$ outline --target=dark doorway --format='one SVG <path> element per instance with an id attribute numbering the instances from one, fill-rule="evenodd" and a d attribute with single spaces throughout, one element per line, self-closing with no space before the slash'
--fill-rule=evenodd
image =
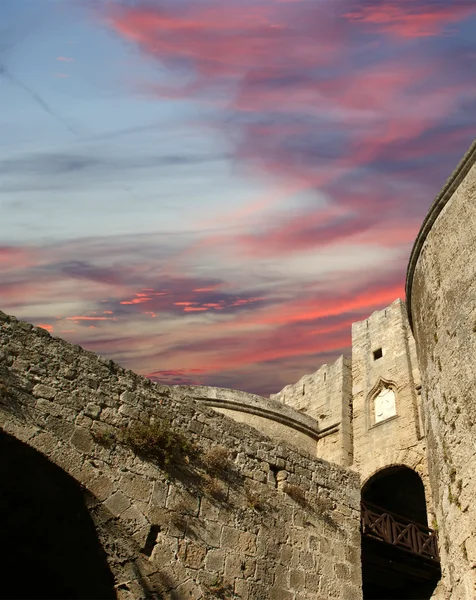
<path id="1" fill-rule="evenodd" d="M 395 466 L 381 471 L 372 477 L 364 486 L 362 492 L 362 556 L 363 596 L 364 600 L 429 600 L 441 575 L 435 534 L 428 527 L 424 486 L 418 474 L 407 466 Z"/>
<path id="2" fill-rule="evenodd" d="M 85 504 L 83 492 L 79 484 L 71 477 L 41 454 L 13 437 L 0 431 L 0 533 L 2 546 L 0 599 L 79 599 L 102 600 L 115 599 L 114 578 L 109 568 L 95 528 Z"/>

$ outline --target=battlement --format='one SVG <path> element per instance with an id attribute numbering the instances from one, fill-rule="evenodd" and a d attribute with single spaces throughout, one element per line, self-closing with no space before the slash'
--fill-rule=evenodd
<path id="1" fill-rule="evenodd" d="M 287 386 L 270 398 L 317 420 L 321 434 L 317 446 L 317 455 L 325 459 L 345 466 L 352 465 L 366 478 L 379 467 L 397 459 L 410 466 L 421 461 L 424 451 L 420 390 L 421 384 L 414 340 L 408 322 L 405 303 L 397 298 L 392 304 L 383 309 L 375 311 L 365 320 L 353 323 L 351 357 L 340 356 L 334 363 L 322 366 L 313 374 L 305 375 L 296 383 Z M 396 456 L 400 448 L 413 448 L 411 456 Z M 421 476 L 426 482 L 427 474 L 422 466 Z"/>

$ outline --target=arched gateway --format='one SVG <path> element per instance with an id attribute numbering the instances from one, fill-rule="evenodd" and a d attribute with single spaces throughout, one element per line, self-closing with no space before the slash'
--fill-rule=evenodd
<path id="1" fill-rule="evenodd" d="M 388 599 L 407 599 L 430 600 L 441 575 L 436 532 L 429 528 L 423 482 L 416 472 L 404 465 L 387 467 L 379 471 L 366 482 L 362 490 L 362 515 L 361 519 L 362 551 L 363 600 Z"/>

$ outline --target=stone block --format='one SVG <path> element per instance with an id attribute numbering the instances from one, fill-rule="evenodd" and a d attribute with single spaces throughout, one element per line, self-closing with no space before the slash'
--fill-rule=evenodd
<path id="1" fill-rule="evenodd" d="M 295 596 L 294 597 L 294 593 L 281 589 L 283 588 L 271 587 L 269 590 L 269 599 L 272 600 L 294 600 Z"/>
<path id="2" fill-rule="evenodd" d="M 124 524 L 133 531 L 137 531 L 144 526 L 148 525 L 148 521 L 142 512 L 134 505 L 132 505 L 119 515 L 119 517 Z"/>
<path id="3" fill-rule="evenodd" d="M 225 551 L 221 549 L 212 549 L 207 552 L 205 563 L 205 568 L 210 571 L 215 571 L 221 573 L 224 569 L 225 555 Z"/>
<path id="4" fill-rule="evenodd" d="M 188 567 L 194 569 L 201 569 L 203 566 L 207 550 L 203 545 L 192 541 L 181 540 L 179 543 L 178 555 L 187 568 Z"/>
<path id="5" fill-rule="evenodd" d="M 125 473 L 121 478 L 118 485 L 125 495 L 133 499 L 144 502 L 148 502 L 151 494 L 152 484 L 144 478 L 132 473 Z"/>
<path id="6" fill-rule="evenodd" d="M 42 398 L 48 400 L 52 400 L 55 398 L 57 391 L 56 389 L 46 385 L 39 383 L 35 385 L 32 392 L 34 397 L 38 398 Z"/>
<path id="7" fill-rule="evenodd" d="M 114 484 L 106 475 L 101 475 L 93 480 L 89 486 L 89 491 L 95 495 L 98 500 L 102 502 L 108 498 L 111 494 L 114 488 Z"/>
<path id="8" fill-rule="evenodd" d="M 129 508 L 131 504 L 129 499 L 120 491 L 118 491 L 111 496 L 108 500 L 104 502 L 104 506 L 116 517 L 122 514 L 125 510 Z"/>
<path id="9" fill-rule="evenodd" d="M 93 447 L 94 443 L 92 436 L 88 430 L 80 427 L 75 427 L 73 433 L 71 437 L 71 443 L 79 450 L 86 453 L 90 453 Z"/>
<path id="10" fill-rule="evenodd" d="M 186 490 L 175 485 L 170 485 L 169 492 L 166 502 L 166 507 L 170 510 L 175 510 L 179 512 L 197 516 L 199 511 L 199 499 L 195 494 L 195 496 Z"/>

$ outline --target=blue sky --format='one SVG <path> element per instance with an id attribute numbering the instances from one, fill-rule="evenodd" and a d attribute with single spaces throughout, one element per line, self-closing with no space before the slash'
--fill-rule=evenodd
<path id="1" fill-rule="evenodd" d="M 52 332 L 164 383 L 203 383 L 269 394 L 349 350 L 351 323 L 403 296 L 403 284 L 410 248 L 428 207 L 475 135 L 476 4 L 468 1 L 410 0 L 229 0 L 148 0 L 2 0 L 0 8 L 0 310 L 46 327 Z"/>

